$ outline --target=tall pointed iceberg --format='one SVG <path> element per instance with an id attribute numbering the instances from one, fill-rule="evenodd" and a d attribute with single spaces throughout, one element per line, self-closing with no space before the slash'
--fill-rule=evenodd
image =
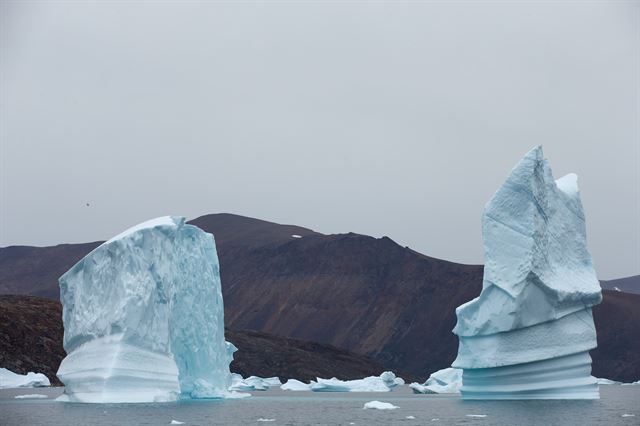
<path id="1" fill-rule="evenodd" d="M 457 308 L 457 324 L 453 331 L 459 338 L 458 355 L 452 366 L 463 369 L 462 397 L 466 399 L 595 399 L 599 397 L 598 385 L 591 375 L 591 359 L 588 351 L 598 346 L 591 308 L 602 301 L 601 290 L 587 247 L 585 221 L 576 175 L 570 174 L 555 181 L 548 163 L 543 157 L 542 148 L 538 146 L 528 153 L 511 172 L 506 181 L 487 204 L 483 216 L 483 234 L 485 249 L 485 264 L 483 286 L 480 296 Z"/>
<path id="2" fill-rule="evenodd" d="M 174 400 L 180 398 L 226 397 L 230 379 L 229 365 L 233 350 L 224 339 L 223 305 L 218 260 L 213 236 L 192 225 L 185 224 L 185 218 L 166 216 L 140 224 L 107 241 L 87 255 L 60 278 L 61 301 L 63 305 L 64 347 L 68 355 L 62 362 L 57 374 L 65 386 L 66 400 L 81 402 L 146 402 Z"/>

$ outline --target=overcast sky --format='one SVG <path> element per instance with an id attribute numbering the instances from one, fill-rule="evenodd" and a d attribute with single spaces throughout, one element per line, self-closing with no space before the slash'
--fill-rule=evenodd
<path id="1" fill-rule="evenodd" d="M 230 212 L 282 223 L 302 225 L 324 233 L 354 232 L 391 238 L 425 254 L 463 263 L 483 262 L 480 220 L 483 206 L 520 158 L 536 144 L 542 144 L 556 176 L 577 172 L 587 219 L 588 240 L 600 278 L 608 279 L 640 273 L 640 2 L 523 2 L 255 3 L 157 2 L 2 2 L 1 15 L 0 245 L 45 245 L 106 239 L 143 220 L 168 214 L 196 217 L 207 213 Z"/>

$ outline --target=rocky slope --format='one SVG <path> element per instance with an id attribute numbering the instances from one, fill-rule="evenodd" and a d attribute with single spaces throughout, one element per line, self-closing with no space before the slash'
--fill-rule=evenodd
<path id="1" fill-rule="evenodd" d="M 424 378 L 431 372 L 449 365 L 457 353 L 457 339 L 451 332 L 455 324 L 455 307 L 477 296 L 481 288 L 483 268 L 479 265 L 463 265 L 432 258 L 400 246 L 387 237 L 378 239 L 358 234 L 323 235 L 302 227 L 284 225 L 228 214 L 216 214 L 201 217 L 190 222 L 215 235 L 220 259 L 226 323 L 231 329 L 250 329 L 281 336 L 332 345 L 373 358 L 389 369 L 408 372 Z M 640 311 L 640 296 L 617 297 L 606 291 L 604 303 L 595 309 L 600 348 L 594 352 L 594 371 L 604 377 L 625 380 L 640 380 L 640 359 L 632 342 L 640 341 L 640 321 L 634 321 Z M 0 249 L 0 293 L 38 294 L 57 297 L 57 276 L 50 272 L 53 267 L 62 273 L 98 243 L 91 243 L 80 247 L 73 245 L 39 248 L 10 247 Z"/>
<path id="2" fill-rule="evenodd" d="M 344 379 L 353 379 L 373 375 L 379 375 L 384 370 L 380 364 L 366 357 L 326 345 L 273 336 L 261 332 L 226 330 L 226 338 L 239 348 L 231 365 L 231 370 L 244 376 L 255 375 L 266 377 L 294 378 L 307 381 L 320 377 L 326 378 L 334 376 Z M 63 332 L 60 303 L 56 301 L 32 296 L 6 295 L 0 297 L 0 366 L 22 374 L 32 371 L 44 373 L 54 385 L 61 385 L 55 374 L 65 354 L 62 344 Z"/>

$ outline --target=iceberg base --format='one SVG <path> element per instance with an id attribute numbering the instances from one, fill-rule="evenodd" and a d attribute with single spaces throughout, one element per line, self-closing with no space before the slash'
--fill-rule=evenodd
<path id="1" fill-rule="evenodd" d="M 587 351 L 562 357 L 508 366 L 489 368 L 463 369 L 461 394 L 463 399 L 470 400 L 512 400 L 535 399 L 599 399 L 599 389 L 597 381 L 591 374 L 591 357 Z"/>
<path id="2" fill-rule="evenodd" d="M 58 400 L 71 402 L 94 403 L 134 403 L 175 401 L 180 397 L 180 389 L 176 364 L 172 356 L 143 349 L 122 341 L 122 335 L 112 335 L 90 341 L 78 347 L 63 360 L 57 374 L 65 386 L 65 394 Z"/>

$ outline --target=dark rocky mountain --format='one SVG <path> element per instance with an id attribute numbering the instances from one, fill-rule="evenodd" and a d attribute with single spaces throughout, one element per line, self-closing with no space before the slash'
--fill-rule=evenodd
<path id="1" fill-rule="evenodd" d="M 355 234 L 323 235 L 301 227 L 277 224 L 230 214 L 216 214 L 201 217 L 190 222 L 215 235 L 220 259 L 226 323 L 231 329 L 249 329 L 286 337 L 332 345 L 373 358 L 389 369 L 408 372 L 424 378 L 431 372 L 450 365 L 457 352 L 457 338 L 450 332 L 455 324 L 455 307 L 479 295 L 483 270 L 482 265 L 463 265 L 432 258 L 400 246 L 387 237 L 377 238 Z M 640 312 L 640 297 L 629 297 L 625 301 L 605 291 L 604 303 L 594 310 L 601 348 L 594 352 L 594 371 L 604 377 L 619 380 L 637 380 L 640 376 L 640 358 L 630 342 L 640 340 L 640 322 L 631 320 Z M 28 294 L 57 294 L 57 281 L 44 275 L 49 250 L 54 249 L 58 260 L 60 246 L 37 249 L 18 266 L 5 259 L 5 252 L 15 247 L 0 249 L 0 293 L 17 292 Z M 75 251 L 59 269 L 62 274 L 82 255 Z M 97 244 L 84 246 L 87 253 Z M 8 270 L 10 286 L 4 285 Z M 623 328 L 624 317 L 629 319 Z"/>
<path id="2" fill-rule="evenodd" d="M 320 377 L 329 377 L 336 376 L 343 379 L 353 379 L 373 375 L 378 375 L 384 371 L 382 365 L 364 356 L 326 345 L 273 336 L 261 332 L 226 330 L 226 338 L 239 348 L 231 365 L 231 370 L 244 376 L 255 375 L 267 377 L 295 378 L 299 380 L 308 381 Z M 55 374 L 65 354 L 62 344 L 63 338 L 61 304 L 57 301 L 32 296 L 6 295 L 0 297 L 0 366 L 22 374 L 32 371 L 44 373 L 54 385 L 61 385 Z"/>
<path id="3" fill-rule="evenodd" d="M 640 275 L 623 278 L 611 280 L 601 281 L 601 285 L 603 289 L 612 290 L 616 291 L 636 294 L 640 294 Z"/>

